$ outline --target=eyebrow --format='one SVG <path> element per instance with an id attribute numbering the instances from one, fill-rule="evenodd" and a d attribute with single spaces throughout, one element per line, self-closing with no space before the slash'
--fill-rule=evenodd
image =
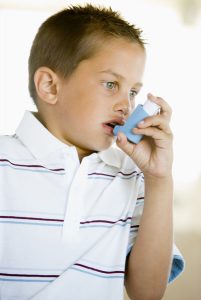
<path id="1" fill-rule="evenodd" d="M 110 69 L 105 70 L 99 72 L 101 73 L 104 73 L 112 75 L 117 78 L 123 80 L 121 79 L 125 79 L 125 77 L 115 72 Z M 143 86 L 144 85 L 140 82 L 135 83 L 135 86 L 138 86 L 139 88 Z"/>

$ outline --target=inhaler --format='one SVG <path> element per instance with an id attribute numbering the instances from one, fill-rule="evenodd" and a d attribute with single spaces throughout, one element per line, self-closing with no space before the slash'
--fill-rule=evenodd
<path id="1" fill-rule="evenodd" d="M 137 127 L 138 123 L 145 119 L 147 117 L 155 115 L 160 111 L 160 106 L 153 102 L 149 100 L 148 100 L 143 104 L 145 105 L 139 104 L 127 120 L 125 124 L 121 126 L 122 125 L 116 125 L 114 128 L 113 132 L 115 136 L 116 136 L 119 131 L 123 132 L 132 143 L 138 144 L 142 138 L 144 136 L 140 134 L 134 134 L 132 130 Z"/>

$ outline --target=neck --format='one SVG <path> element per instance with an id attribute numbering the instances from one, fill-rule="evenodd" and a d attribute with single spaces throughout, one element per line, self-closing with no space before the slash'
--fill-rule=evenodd
<path id="1" fill-rule="evenodd" d="M 54 121 L 48 122 L 47 118 L 46 120 L 43 115 L 42 115 L 38 112 L 34 112 L 35 117 L 39 120 L 48 131 L 63 143 L 68 145 L 69 146 L 73 146 L 76 148 L 80 162 L 81 162 L 83 158 L 91 154 L 95 151 L 79 147 L 79 146 L 72 142 L 67 139 L 63 136 L 62 135 L 59 130 L 57 130 L 56 126 L 54 126 Z"/>

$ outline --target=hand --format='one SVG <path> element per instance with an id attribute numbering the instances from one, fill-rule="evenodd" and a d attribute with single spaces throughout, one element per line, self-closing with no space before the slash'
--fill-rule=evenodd
<path id="1" fill-rule="evenodd" d="M 160 114 L 149 117 L 146 118 L 143 123 L 139 123 L 137 128 L 134 128 L 133 130 L 135 134 L 143 134 L 144 136 L 140 143 L 136 145 L 128 141 L 126 136 L 121 132 L 118 133 L 117 140 L 117 145 L 128 155 L 129 155 L 145 175 L 153 177 L 162 178 L 170 175 L 172 171 L 173 153 L 172 145 L 173 137 L 172 132 L 169 125 L 171 117 L 171 109 L 167 102 L 160 97 L 156 97 L 151 94 L 148 94 L 148 99 L 160 105 L 161 109 Z"/>

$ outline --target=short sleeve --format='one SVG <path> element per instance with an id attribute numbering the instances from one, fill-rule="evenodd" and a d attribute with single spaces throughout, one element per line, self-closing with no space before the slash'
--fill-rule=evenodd
<path id="1" fill-rule="evenodd" d="M 173 246 L 173 250 L 172 263 L 171 270 L 169 278 L 168 283 L 171 283 L 173 281 L 184 271 L 185 267 L 185 261 L 181 253 L 178 248 L 177 248 L 175 244 Z"/>

